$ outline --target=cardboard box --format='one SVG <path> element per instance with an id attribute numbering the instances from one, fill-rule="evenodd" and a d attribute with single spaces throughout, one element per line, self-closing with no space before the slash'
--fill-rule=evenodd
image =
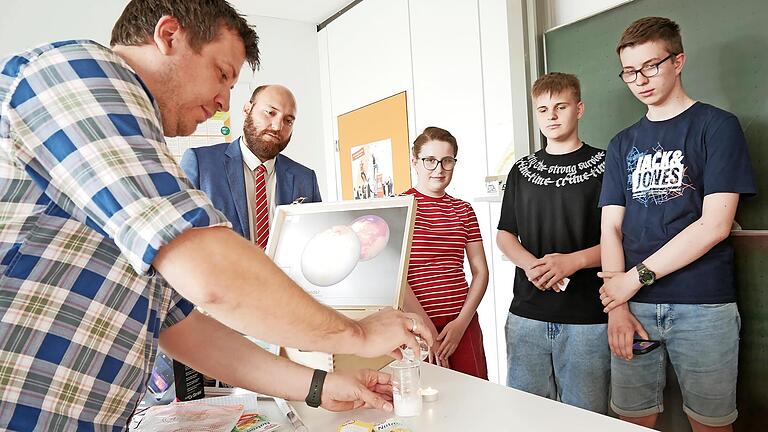
<path id="1" fill-rule="evenodd" d="M 284 272 L 318 301 L 353 319 L 360 319 L 386 307 L 401 308 L 407 273 L 416 206 L 413 196 L 391 198 L 278 206 L 272 223 L 267 253 Z M 393 360 L 389 356 L 370 359 L 349 355 L 311 352 L 285 347 L 285 353 L 290 359 L 309 367 L 331 371 L 341 371 L 362 368 L 380 369 Z"/>

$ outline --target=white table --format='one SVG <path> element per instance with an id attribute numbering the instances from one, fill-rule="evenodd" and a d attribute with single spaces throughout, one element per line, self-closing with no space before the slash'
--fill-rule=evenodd
<path id="1" fill-rule="evenodd" d="M 594 432 L 599 431 L 622 432 L 646 432 L 651 430 L 609 417 L 597 414 L 466 375 L 430 364 L 423 364 L 421 374 L 422 388 L 431 387 L 439 390 L 438 402 L 424 403 L 422 416 L 400 419 L 415 432 L 438 431 L 442 432 L 461 431 L 523 431 L 527 432 L 542 431 Z M 372 423 L 378 423 L 395 416 L 380 410 L 362 409 L 340 413 L 332 413 L 321 408 L 315 409 L 294 401 L 292 404 L 311 432 L 335 432 L 338 426 L 347 420 L 359 420 Z"/>

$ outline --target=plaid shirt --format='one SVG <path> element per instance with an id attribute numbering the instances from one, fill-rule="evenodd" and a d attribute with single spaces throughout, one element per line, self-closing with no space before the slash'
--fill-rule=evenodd
<path id="1" fill-rule="evenodd" d="M 135 73 L 112 51 L 91 41 L 69 41 L 46 45 L 0 61 L 0 430 L 123 430 L 132 411 L 144 393 L 154 359 L 159 333 L 187 316 L 194 308 L 150 268 L 158 249 L 191 227 L 230 226 L 201 191 L 191 189 L 164 143 L 158 106 Z"/>

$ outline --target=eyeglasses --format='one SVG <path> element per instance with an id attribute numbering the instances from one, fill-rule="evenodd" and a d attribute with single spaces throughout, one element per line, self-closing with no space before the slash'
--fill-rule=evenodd
<path id="1" fill-rule="evenodd" d="M 654 64 L 647 65 L 638 70 L 624 70 L 619 73 L 619 77 L 623 80 L 622 81 L 628 84 L 636 81 L 639 73 L 648 78 L 655 76 L 659 73 L 659 66 L 666 61 L 678 55 L 673 53 L 668 55 L 667 57 L 660 61 Z"/>
<path id="2" fill-rule="evenodd" d="M 422 162 L 425 169 L 432 171 L 437 168 L 439 163 L 444 171 L 452 171 L 455 166 L 457 159 L 450 157 L 445 157 L 439 160 L 433 157 L 427 157 L 425 158 L 419 158 Z"/>

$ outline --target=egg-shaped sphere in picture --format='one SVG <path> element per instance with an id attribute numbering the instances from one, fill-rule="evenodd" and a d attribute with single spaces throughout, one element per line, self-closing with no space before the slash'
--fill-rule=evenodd
<path id="1" fill-rule="evenodd" d="M 354 231 L 349 226 L 337 225 L 315 234 L 306 244 L 301 257 L 301 269 L 305 278 L 314 285 L 325 287 L 333 285 L 341 281 L 349 275 L 355 267 L 360 257 L 360 241 Z"/>
<path id="2" fill-rule="evenodd" d="M 355 219 L 350 226 L 357 235 L 360 241 L 360 261 L 366 261 L 372 259 L 380 253 L 386 246 L 388 242 L 390 233 L 389 227 L 386 221 L 381 217 L 374 215 L 367 215 Z"/>

